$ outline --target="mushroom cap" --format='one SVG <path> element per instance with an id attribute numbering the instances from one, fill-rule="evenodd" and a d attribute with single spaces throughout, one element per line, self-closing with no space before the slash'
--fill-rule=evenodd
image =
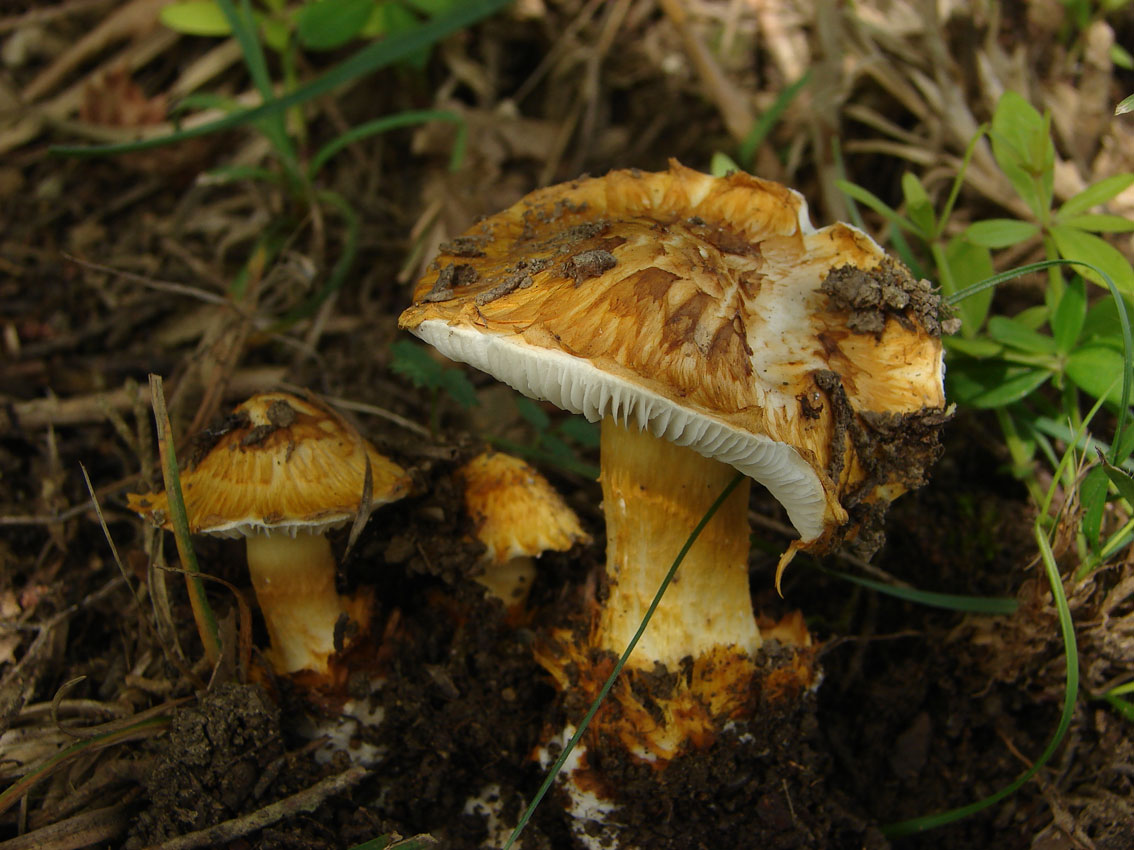
<path id="1" fill-rule="evenodd" d="M 383 456 L 340 415 L 318 402 L 281 392 L 258 394 L 236 407 L 213 444 L 189 471 L 181 474 L 181 487 L 191 532 L 226 536 L 245 536 L 257 533 L 320 533 L 353 520 L 361 508 L 367 460 L 371 471 L 371 507 L 400 499 L 410 491 L 410 478 L 404 469 Z M 128 495 L 129 507 L 170 531 L 167 494 Z"/>
<path id="2" fill-rule="evenodd" d="M 578 542 L 586 542 L 591 539 L 582 528 L 576 515 L 541 473 L 521 459 L 504 453 L 489 451 L 479 455 L 460 469 L 458 475 L 464 482 L 466 508 L 475 526 L 477 539 L 486 546 L 486 560 L 500 564 L 517 557 L 537 557 L 547 551 L 566 551 Z"/>
<path id="3" fill-rule="evenodd" d="M 597 421 L 607 415 L 726 463 L 764 484 L 783 505 L 804 542 L 818 549 L 851 532 L 897 494 L 923 482 L 922 470 L 937 456 L 936 430 L 945 417 L 939 299 L 927 282 L 916 280 L 864 233 L 841 222 L 815 230 L 801 195 L 781 185 L 740 173 L 716 179 L 671 162 L 667 172 L 617 171 L 538 190 L 449 243 L 417 287 L 400 323 L 444 354 L 488 372 L 521 392 Z"/>

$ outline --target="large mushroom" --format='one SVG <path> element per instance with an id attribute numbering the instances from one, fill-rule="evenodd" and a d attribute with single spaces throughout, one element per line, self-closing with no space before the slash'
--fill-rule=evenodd
<path id="1" fill-rule="evenodd" d="M 234 409 L 212 446 L 180 480 L 191 533 L 245 538 L 249 572 L 271 641 L 267 656 L 278 673 L 307 670 L 324 675 L 335 650 L 335 631 L 343 614 L 355 620 L 366 615 L 361 606 L 339 596 L 335 588 L 336 562 L 325 532 L 354 520 L 362 512 L 405 496 L 411 487 L 407 472 L 381 454 L 337 413 L 316 401 L 278 392 L 255 395 Z M 127 496 L 131 508 L 167 530 L 171 530 L 166 493 Z M 364 502 L 368 474 L 371 499 Z"/>
<path id="2" fill-rule="evenodd" d="M 802 196 L 778 184 L 737 173 L 715 179 L 672 162 L 667 172 L 621 171 L 538 190 L 449 243 L 421 281 L 399 323 L 450 357 L 488 372 L 524 394 L 602 422 L 601 478 L 607 534 L 606 599 L 593 618 L 587 644 L 616 655 L 625 649 L 676 554 L 703 513 L 738 471 L 747 476 L 692 546 L 628 664 L 628 671 L 680 670 L 673 694 L 638 712 L 630 689 L 616 690 L 610 716 L 646 718 L 646 727 L 618 730 L 630 751 L 645 759 L 668 759 L 689 746 L 708 743 L 722 723 L 751 710 L 752 662 L 763 644 L 748 590 L 748 478 L 759 481 L 778 499 L 800 535 L 781 559 L 781 569 L 798 549 L 821 553 L 846 540 L 876 543 L 884 508 L 898 494 L 924 482 L 924 470 L 938 455 L 937 429 L 946 418 L 938 297 L 861 232 L 843 223 L 813 229 Z M 585 677 L 585 653 L 565 648 L 540 657 L 565 687 Z"/>

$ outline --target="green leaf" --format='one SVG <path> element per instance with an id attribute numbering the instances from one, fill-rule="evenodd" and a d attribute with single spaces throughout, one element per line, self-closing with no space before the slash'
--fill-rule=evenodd
<path id="1" fill-rule="evenodd" d="M 953 336 L 951 337 L 943 337 L 942 341 L 946 350 L 952 355 L 956 355 L 978 359 L 984 359 L 1001 355 L 1004 350 L 1004 346 L 982 336 L 971 338 Z"/>
<path id="2" fill-rule="evenodd" d="M 992 277 L 994 270 L 989 248 L 976 245 L 961 237 L 951 239 L 946 246 L 944 254 L 952 287 L 958 291 Z M 962 322 L 961 337 L 972 338 L 978 334 L 986 319 L 994 294 L 994 288 L 989 288 L 963 299 L 954 306 Z M 945 296 L 954 294 L 946 291 Z"/>
<path id="3" fill-rule="evenodd" d="M 476 395 L 475 388 L 462 370 L 457 368 L 449 368 L 442 371 L 440 386 L 458 405 L 465 409 L 469 409 L 478 405 L 479 401 Z"/>
<path id="4" fill-rule="evenodd" d="M 1114 113 L 1116 116 L 1125 114 L 1130 112 L 1134 112 L 1134 93 L 1124 98 L 1115 108 Z"/>
<path id="5" fill-rule="evenodd" d="M 1066 259 L 1089 263 L 1096 266 L 1108 275 L 1121 292 L 1134 294 L 1134 270 L 1121 252 L 1099 237 L 1076 228 L 1057 225 L 1050 228 L 1050 233 L 1061 256 Z M 1091 281 L 1100 285 L 1105 285 L 1103 279 L 1093 269 L 1078 265 L 1075 270 Z"/>
<path id="6" fill-rule="evenodd" d="M 275 16 L 265 16 L 260 21 L 260 30 L 265 44 L 277 53 L 283 54 L 287 49 L 291 36 L 291 27 L 287 21 Z"/>
<path id="7" fill-rule="evenodd" d="M 395 341 L 391 347 L 391 360 L 390 367 L 392 371 L 408 379 L 416 387 L 433 391 L 442 390 L 463 408 L 467 409 L 479 404 L 474 387 L 461 369 L 454 367 L 446 368 L 433 359 L 426 347 L 404 339 Z"/>
<path id="8" fill-rule="evenodd" d="M 1067 357 L 1066 374 L 1077 386 L 1095 398 L 1104 398 L 1112 404 L 1119 404 L 1121 400 L 1122 380 L 1124 358 L 1121 349 L 1109 344 L 1097 342 L 1089 342 L 1073 350 Z"/>
<path id="9" fill-rule="evenodd" d="M 394 341 L 391 347 L 391 360 L 390 367 L 392 371 L 408 379 L 415 387 L 433 390 L 439 389 L 442 366 L 434 360 L 425 347 L 405 339 Z"/>
<path id="10" fill-rule="evenodd" d="M 1117 67 L 1127 71 L 1134 70 L 1134 56 L 1126 48 L 1119 44 L 1115 43 L 1111 45 L 1109 52 L 1112 63 Z"/>
<path id="11" fill-rule="evenodd" d="M 1107 477 L 1115 486 L 1120 496 L 1130 505 L 1134 505 L 1134 479 L 1124 470 L 1109 463 L 1104 457 L 1100 457 L 1100 461 Z"/>
<path id="12" fill-rule="evenodd" d="M 1122 327 L 1118 312 L 1117 306 L 1113 298 L 1107 297 L 1099 300 L 1089 307 L 1080 335 L 1083 339 L 1106 340 L 1121 350 L 1122 344 Z M 1127 315 L 1134 314 L 1134 304 L 1127 299 Z"/>
<path id="13" fill-rule="evenodd" d="M 332 50 L 344 45 L 358 35 L 375 9 L 375 0 L 319 0 L 301 7 L 295 18 L 297 39 L 303 47 L 310 50 Z"/>
<path id="14" fill-rule="evenodd" d="M 1012 219 L 992 219 L 973 223 L 963 233 L 964 237 L 975 244 L 995 249 L 1005 248 L 1025 241 L 1036 236 L 1039 232 L 1039 228 L 1036 224 Z"/>
<path id="15" fill-rule="evenodd" d="M 1116 215 L 1084 213 L 1067 216 L 1058 215 L 1059 224 L 1093 232 L 1127 232 L 1134 231 L 1134 219 Z"/>
<path id="16" fill-rule="evenodd" d="M 1134 173 L 1122 173 L 1102 179 L 1084 189 L 1066 201 L 1059 210 L 1059 221 L 1066 223 L 1064 217 L 1086 212 L 1095 207 L 1106 203 L 1129 187 L 1134 183 Z"/>
<path id="17" fill-rule="evenodd" d="M 206 36 L 228 36 L 232 31 L 229 22 L 218 4 L 215 0 L 187 0 L 163 7 L 158 15 L 162 24 L 177 32 L 189 35 Z"/>
<path id="18" fill-rule="evenodd" d="M 732 172 L 742 173 L 743 169 L 728 155 L 719 151 L 715 151 L 712 155 L 710 165 L 710 174 L 715 177 L 723 177 Z"/>
<path id="19" fill-rule="evenodd" d="M 1031 354 L 1053 354 L 1057 352 L 1057 343 L 1052 337 L 1040 333 L 1030 328 L 1024 323 L 1008 317 L 996 315 L 990 318 L 988 324 L 988 333 L 991 338 L 1011 348 Z"/>
<path id="20" fill-rule="evenodd" d="M 1102 519 L 1105 511 L 1108 487 L 1106 473 L 1102 466 L 1094 466 L 1085 476 L 1079 488 L 1079 500 L 1084 509 L 1081 526 L 1085 539 L 1092 550 L 1097 549 L 1101 530 Z"/>
<path id="21" fill-rule="evenodd" d="M 410 31 L 418 25 L 418 20 L 412 12 L 396 0 L 385 0 L 376 5 L 361 31 L 360 35 L 370 38 L 383 37 L 392 40 L 400 37 L 402 33 Z M 412 67 L 423 68 L 428 59 L 429 49 L 423 49 L 405 57 L 404 62 Z"/>
<path id="22" fill-rule="evenodd" d="M 1081 277 L 1076 277 L 1066 286 L 1051 318 L 1052 332 L 1060 352 L 1068 353 L 1077 341 L 1085 320 L 1087 311 L 1086 289 Z"/>
<path id="23" fill-rule="evenodd" d="M 885 218 L 889 222 L 905 230 L 916 231 L 914 225 L 870 191 L 846 180 L 837 180 L 836 185 L 847 195 L 854 200 L 866 206 Z"/>
<path id="24" fill-rule="evenodd" d="M 906 204 L 906 209 L 910 220 L 921 235 L 927 240 L 936 232 L 936 224 L 934 210 L 929 197 L 924 188 L 916 176 L 910 172 L 905 172 L 902 177 L 901 183 Z"/>
<path id="25" fill-rule="evenodd" d="M 1023 310 L 1012 317 L 1013 321 L 1029 329 L 1038 331 L 1043 326 L 1048 323 L 1049 317 L 1049 311 L 1046 305 L 1034 305 Z"/>
<path id="26" fill-rule="evenodd" d="M 455 7 L 461 0 L 405 0 L 406 3 L 418 11 L 431 17 L 446 13 Z"/>
<path id="27" fill-rule="evenodd" d="M 551 421 L 548 415 L 539 404 L 531 399 L 521 395 L 515 395 L 515 405 L 522 418 L 538 432 L 542 434 L 550 428 Z"/>
<path id="28" fill-rule="evenodd" d="M 973 360 L 966 358 L 954 358 L 946 375 L 950 389 L 949 396 L 956 401 L 980 409 L 1001 407 L 1023 399 L 1049 379 L 1052 373 L 1043 368 L 1016 365 L 997 360 Z"/>
<path id="29" fill-rule="evenodd" d="M 1054 163 L 1054 147 L 1050 138 L 1049 121 L 1043 116 L 1023 97 L 1016 92 L 1008 91 L 1001 96 L 995 111 L 990 132 L 994 156 L 998 164 L 1018 193 L 1039 220 L 1045 220 L 1050 210 L 1052 196 Z"/>

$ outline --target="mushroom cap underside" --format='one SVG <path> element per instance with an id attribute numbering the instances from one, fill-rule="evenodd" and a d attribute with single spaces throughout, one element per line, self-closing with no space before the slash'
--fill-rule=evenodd
<path id="1" fill-rule="evenodd" d="M 181 473 L 181 487 L 191 532 L 230 536 L 264 533 L 322 532 L 352 520 L 361 509 L 367 465 L 370 469 L 370 508 L 400 499 L 410 491 L 410 479 L 405 470 L 381 454 L 336 412 L 317 402 L 286 393 L 262 393 L 240 404 L 222 427 L 219 436 L 189 471 Z M 164 529 L 171 529 L 167 493 L 141 495 L 128 494 L 129 508 L 149 517 Z"/>
<path id="2" fill-rule="evenodd" d="M 936 455 L 935 428 L 943 418 L 944 398 L 938 298 L 926 282 L 916 280 L 866 235 L 844 223 L 813 229 L 801 196 L 782 186 L 742 174 L 713 178 L 672 163 L 669 171 L 653 174 L 626 170 L 539 190 L 451 242 L 415 289 L 415 301 L 399 322 L 450 357 L 481 368 L 531 397 L 542 398 L 594 420 L 609 415 L 731 464 L 765 484 L 782 503 L 805 541 L 815 540 L 847 520 L 845 503 L 884 502 L 921 481 L 921 471 Z M 872 443 L 895 438 L 917 456 L 896 462 L 892 452 L 876 451 Z M 913 437 L 902 437 L 905 422 L 912 422 Z"/>

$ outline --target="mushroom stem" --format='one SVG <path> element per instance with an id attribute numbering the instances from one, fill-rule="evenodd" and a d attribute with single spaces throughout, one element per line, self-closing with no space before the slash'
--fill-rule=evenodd
<path id="1" fill-rule="evenodd" d="M 326 673 L 329 658 L 334 652 L 334 628 L 345 607 L 335 589 L 336 564 L 328 539 L 322 534 L 299 531 L 294 537 L 285 533 L 254 534 L 247 537 L 247 558 L 252 582 L 271 640 L 270 660 L 278 672 L 290 673 L 305 669 Z"/>
<path id="2" fill-rule="evenodd" d="M 501 600 L 506 608 L 523 607 L 537 573 L 533 557 L 519 556 L 504 560 L 490 560 L 485 563 L 483 573 L 476 577 L 476 581 L 487 589 L 489 594 Z"/>
<path id="3" fill-rule="evenodd" d="M 601 423 L 601 476 L 607 532 L 607 576 L 611 585 L 592 644 L 620 655 L 628 645 L 667 572 L 695 526 L 736 473 L 732 467 L 643 432 L 623 427 L 607 416 Z M 685 656 L 699 657 L 713 649 L 732 646 L 752 657 L 762 644 L 750 598 L 748 576 L 749 536 L 747 518 L 749 481 L 746 477 L 710 520 L 684 558 L 627 665 L 650 671 L 658 661 L 674 672 Z"/>

